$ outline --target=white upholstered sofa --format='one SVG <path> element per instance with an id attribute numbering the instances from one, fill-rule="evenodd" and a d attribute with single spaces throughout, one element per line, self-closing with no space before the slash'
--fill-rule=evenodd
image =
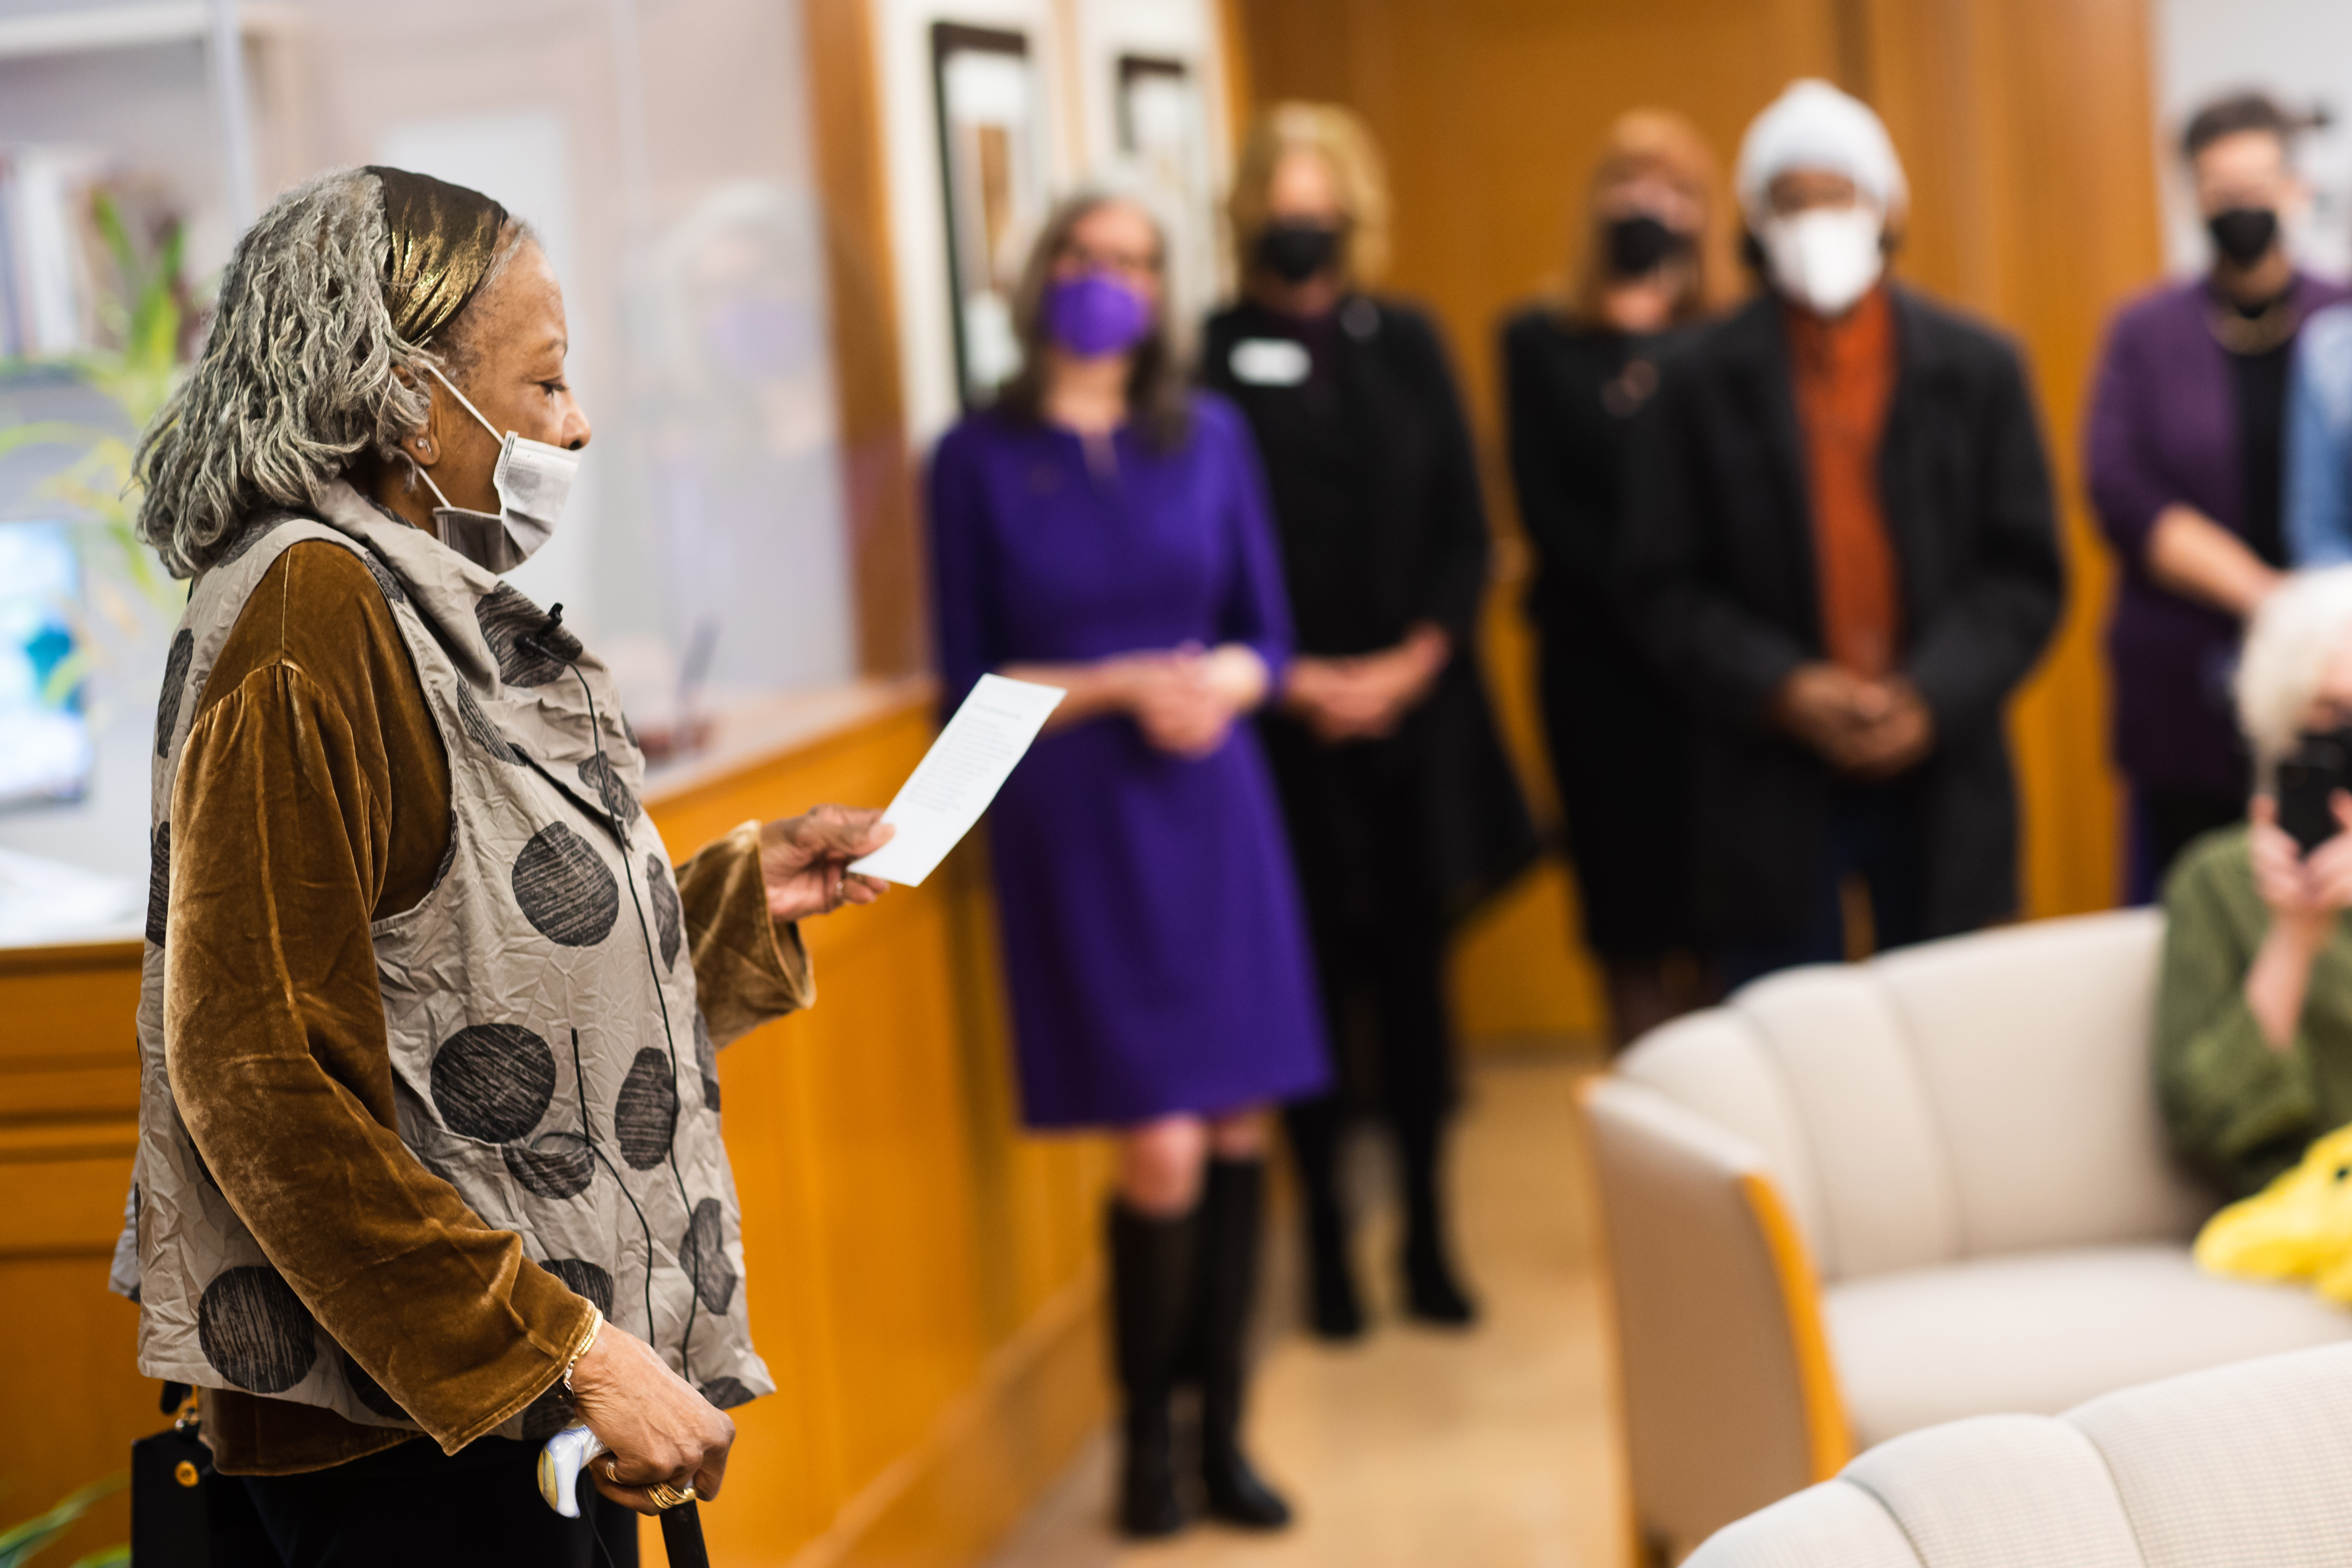
<path id="1" fill-rule="evenodd" d="M 1927 1428 L 1864 1453 L 1835 1479 L 1811 1488 L 1726 1528 L 1689 1558 L 1687 1568 L 2348 1568 L 2352 1554 L 2352 1347 L 2336 1345 L 2210 1369 L 2105 1395 L 2060 1416 L 1987 1415 Z"/>
<path id="2" fill-rule="evenodd" d="M 1612 1283 L 1634 1510 L 1645 1538 L 1673 1559 L 1731 1521 L 1836 1473 L 1853 1453 L 1937 1422 L 1991 1413 L 2053 1414 L 2105 1393 L 2168 1375 L 2352 1337 L 2352 1318 L 2295 1289 L 2212 1279 L 2193 1268 L 2186 1246 L 2211 1203 L 2169 1160 L 2154 1103 L 2149 1056 L 2161 916 L 2144 910 L 2030 924 L 1913 948 L 1859 965 L 1805 968 L 1771 976 L 1645 1037 L 1584 1091 Z"/>

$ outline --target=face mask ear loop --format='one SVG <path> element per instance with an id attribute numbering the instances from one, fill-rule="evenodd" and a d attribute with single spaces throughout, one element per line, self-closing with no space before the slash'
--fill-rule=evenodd
<path id="1" fill-rule="evenodd" d="M 404 450 L 401 456 L 410 462 L 413 469 L 425 482 L 435 496 L 442 509 L 455 510 L 431 477 L 429 471 Z"/>
<path id="2" fill-rule="evenodd" d="M 450 393 L 467 411 L 498 440 L 504 441 L 506 433 L 501 432 L 486 418 L 454 384 L 428 361 L 425 361 L 425 366 Z"/>

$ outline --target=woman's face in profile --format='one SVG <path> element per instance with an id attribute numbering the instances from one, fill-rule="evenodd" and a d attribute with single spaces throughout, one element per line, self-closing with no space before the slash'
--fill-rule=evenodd
<path id="1" fill-rule="evenodd" d="M 562 290 L 553 269 L 538 244 L 526 241 L 469 311 L 482 312 L 471 326 L 471 363 L 457 379 L 460 389 L 498 432 L 495 436 L 436 383 L 429 435 L 435 452 L 433 479 L 457 507 L 495 513 L 499 507 L 492 478 L 505 432 L 574 451 L 588 445 L 592 426 L 573 395 L 566 376 L 568 330 Z"/>
<path id="2" fill-rule="evenodd" d="M 1143 210 L 1129 201 L 1113 200 L 1094 207 L 1075 224 L 1051 273 L 1057 281 L 1098 272 L 1114 277 L 1146 300 L 1157 320 L 1162 299 L 1159 235 L 1155 225 Z"/>

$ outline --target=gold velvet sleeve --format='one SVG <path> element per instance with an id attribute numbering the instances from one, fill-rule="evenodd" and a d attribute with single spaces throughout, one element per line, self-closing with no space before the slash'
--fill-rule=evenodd
<path id="1" fill-rule="evenodd" d="M 795 923 L 779 923 L 770 917 L 759 854 L 760 823 L 747 822 L 705 847 L 676 871 L 701 1010 L 714 1043 L 722 1047 L 764 1023 L 814 1004 L 815 988 L 808 955 Z"/>
<path id="2" fill-rule="evenodd" d="M 165 981 L 165 1051 L 174 1098 L 213 1177 L 277 1268 L 322 1326 L 444 1448 L 453 1451 L 519 1412 L 554 1381 L 589 1321 L 590 1305 L 530 1260 L 516 1235 L 492 1227 L 415 1160 L 398 1137 L 388 1047 L 370 934 L 396 841 L 383 715 L 355 723 L 341 693 L 367 671 L 304 669 L 295 649 L 207 692 L 182 760 L 171 813 L 174 831 Z M 215 1452 L 251 1425 L 257 1447 L 240 1469 L 303 1469 L 384 1446 L 323 1411 L 278 1412 L 279 1401 L 225 1400 Z M 260 613 L 292 629 L 315 625 L 298 585 L 280 605 L 249 601 L 237 635 Z M 341 647 L 363 642 L 343 619 Z"/>

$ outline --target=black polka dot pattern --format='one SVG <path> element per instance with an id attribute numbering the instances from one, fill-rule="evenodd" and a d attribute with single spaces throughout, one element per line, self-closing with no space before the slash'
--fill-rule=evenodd
<path id="1" fill-rule="evenodd" d="M 698 1064 L 705 1108 L 715 1115 L 720 1109 L 720 1085 L 718 1073 L 718 1051 L 701 1011 L 698 1007 L 694 1018 L 694 1033 Z"/>
<path id="2" fill-rule="evenodd" d="M 710 1312 L 723 1314 L 730 1307 L 739 1279 L 725 1253 L 722 1206 L 717 1198 L 706 1198 L 695 1206 L 687 1233 L 677 1250 L 678 1264 L 693 1284 L 702 1306 Z"/>
<path id="3" fill-rule="evenodd" d="M 394 572 L 370 549 L 362 548 L 359 552 L 360 558 L 388 604 L 398 605 L 406 602 L 408 595 L 404 585 Z"/>
<path id="4" fill-rule="evenodd" d="M 598 1265 L 581 1258 L 558 1258 L 541 1261 L 540 1266 L 559 1279 L 576 1294 L 589 1300 L 609 1318 L 612 1311 L 614 1297 L 614 1285 L 611 1275 Z"/>
<path id="5" fill-rule="evenodd" d="M 342 1347 L 337 1346 L 346 1384 L 357 1402 L 374 1414 L 392 1418 L 406 1418 L 406 1413 L 366 1370 Z"/>
<path id="6" fill-rule="evenodd" d="M 525 1026 L 492 1022 L 467 1026 L 443 1043 L 430 1067 L 430 1096 L 446 1126 L 461 1135 L 486 1142 L 505 1143 L 524 1137 L 539 1123 L 551 1101 L 557 1078 L 555 1056 L 543 1038 Z"/>
<path id="7" fill-rule="evenodd" d="M 639 804 L 605 755 L 600 751 L 580 763 L 576 771 L 583 783 L 597 794 L 608 816 L 615 819 L 624 831 L 637 819 Z"/>
<path id="8" fill-rule="evenodd" d="M 170 873 L 170 826 L 168 820 L 156 824 L 151 836 L 151 871 L 144 933 L 147 941 L 160 948 L 164 945 L 167 932 Z"/>
<path id="9" fill-rule="evenodd" d="M 538 831 L 520 853 L 511 870 L 511 886 L 520 909 L 530 924 L 551 941 L 566 947 L 589 947 L 608 936 L 620 910 L 618 881 L 584 838 L 563 823 L 554 823 Z"/>
<path id="10" fill-rule="evenodd" d="M 194 637 L 192 629 L 184 627 L 176 632 L 169 647 L 156 719 L 155 754 L 160 757 L 167 754 L 183 701 L 193 658 Z"/>
<path id="11" fill-rule="evenodd" d="M 509 1173 L 527 1189 L 541 1198 L 555 1200 L 572 1199 L 586 1190 L 593 1179 L 595 1163 L 593 1152 L 578 1133 L 552 1131 L 531 1141 L 530 1144 L 507 1143 L 500 1152 Z"/>
<path id="12" fill-rule="evenodd" d="M 702 1384 L 699 1391 L 704 1398 L 717 1409 L 730 1409 L 751 1402 L 755 1396 L 747 1385 L 733 1377 L 720 1376 Z"/>
<path id="13" fill-rule="evenodd" d="M 660 1163 L 670 1152 L 679 1104 L 668 1058 L 663 1051 L 649 1047 L 639 1050 L 617 1094 L 614 1112 L 614 1131 L 624 1160 L 634 1169 L 647 1170 Z"/>
<path id="14" fill-rule="evenodd" d="M 468 686 L 461 679 L 457 685 L 457 702 L 462 726 L 470 739 L 496 761 L 520 766 L 524 762 L 523 755 L 489 718 Z"/>
<path id="15" fill-rule="evenodd" d="M 542 685 L 563 674 L 570 660 L 578 658 L 584 650 L 577 638 L 559 626 L 548 630 L 546 614 L 512 585 L 501 584 L 475 605 L 478 623 L 506 684 L 528 689 Z"/>
<path id="16" fill-rule="evenodd" d="M 198 1340 L 201 1352 L 215 1369 L 238 1387 L 266 1394 L 280 1394 L 304 1380 L 317 1359 L 315 1327 L 301 1301 L 274 1269 L 263 1265 L 226 1269 L 205 1288 L 198 1306 Z"/>
<path id="17" fill-rule="evenodd" d="M 668 868 L 660 854 L 648 852 L 645 865 L 648 899 L 653 906 L 657 940 L 665 970 L 673 970 L 683 941 L 682 908 Z"/>

